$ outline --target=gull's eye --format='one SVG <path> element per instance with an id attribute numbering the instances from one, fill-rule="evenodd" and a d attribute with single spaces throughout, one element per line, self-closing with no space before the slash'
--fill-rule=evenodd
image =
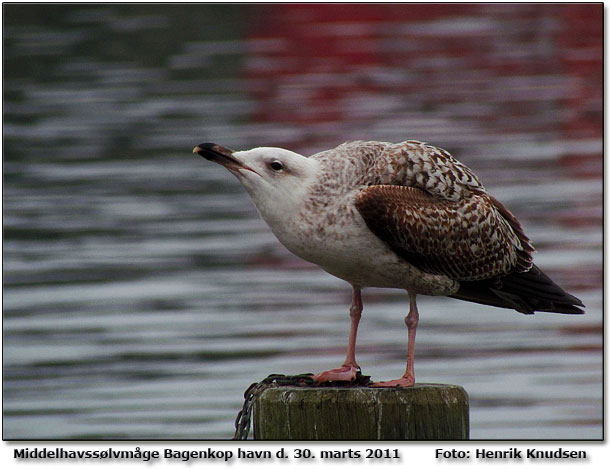
<path id="1" fill-rule="evenodd" d="M 275 160 L 270 163 L 271 170 L 272 169 L 275 171 L 281 171 L 284 167 L 282 163 L 279 161 Z"/>

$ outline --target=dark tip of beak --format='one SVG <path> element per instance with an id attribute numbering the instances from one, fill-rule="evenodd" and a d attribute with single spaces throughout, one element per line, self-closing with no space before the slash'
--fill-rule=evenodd
<path id="1" fill-rule="evenodd" d="M 211 150 L 217 145 L 213 143 L 202 143 L 198 145 L 193 149 L 193 153 L 199 153 L 207 150 Z"/>
<path id="2" fill-rule="evenodd" d="M 230 157 L 235 151 L 230 149 L 214 143 L 202 143 L 197 146 L 193 149 L 193 153 L 199 154 L 201 156 L 209 160 L 216 160 L 219 156 L 224 157 Z"/>
<path id="3" fill-rule="evenodd" d="M 232 156 L 235 151 L 214 143 L 203 143 L 196 146 L 192 151 L 208 160 L 222 165 L 231 170 L 236 170 L 245 166 Z"/>

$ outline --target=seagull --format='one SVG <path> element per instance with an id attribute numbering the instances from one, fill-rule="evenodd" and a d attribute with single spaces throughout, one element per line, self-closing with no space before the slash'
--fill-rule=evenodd
<path id="1" fill-rule="evenodd" d="M 584 313 L 583 303 L 557 285 L 533 263 L 534 248 L 516 217 L 486 190 L 474 173 L 445 150 L 416 140 L 408 140 L 398 143 L 375 141 L 352 141 L 307 157 L 286 149 L 271 147 L 260 147 L 245 151 L 236 151 L 214 143 L 201 143 L 192 152 L 224 167 L 238 179 L 250 196 L 261 216 L 281 243 L 294 254 L 352 285 L 352 297 L 347 354 L 344 363 L 338 368 L 316 374 L 313 379 L 318 383 L 357 380 L 361 372 L 355 355 L 358 327 L 363 308 L 361 290 L 366 287 L 406 289 L 411 308 L 405 319 L 407 330 L 407 361 L 405 374 L 398 379 L 373 383 L 380 387 L 409 387 L 415 384 L 414 362 L 415 338 L 419 317 L 416 301 L 417 295 L 439 295 L 496 307 L 512 309 L 524 314 L 532 314 L 536 311 L 576 314 Z"/>

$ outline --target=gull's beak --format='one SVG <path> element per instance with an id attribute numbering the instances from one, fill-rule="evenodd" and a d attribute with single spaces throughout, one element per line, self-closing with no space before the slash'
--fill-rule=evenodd
<path id="1" fill-rule="evenodd" d="M 196 146 L 192 151 L 208 160 L 222 165 L 228 169 L 234 171 L 241 169 L 250 169 L 231 155 L 236 152 L 235 151 L 217 144 L 211 143 L 203 143 Z"/>

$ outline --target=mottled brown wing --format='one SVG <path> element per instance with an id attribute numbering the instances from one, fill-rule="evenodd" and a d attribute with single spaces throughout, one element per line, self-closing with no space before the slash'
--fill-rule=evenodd
<path id="1" fill-rule="evenodd" d="M 531 267 L 533 249 L 518 222 L 501 204 L 485 193 L 472 193 L 470 197 L 455 202 L 436 198 L 417 188 L 391 185 L 378 185 L 365 188 L 357 195 L 356 206 L 371 231 L 389 245 L 391 249 L 404 259 L 425 272 L 446 275 L 453 279 L 465 281 L 478 280 L 504 275 L 513 272 L 525 272 Z"/>

